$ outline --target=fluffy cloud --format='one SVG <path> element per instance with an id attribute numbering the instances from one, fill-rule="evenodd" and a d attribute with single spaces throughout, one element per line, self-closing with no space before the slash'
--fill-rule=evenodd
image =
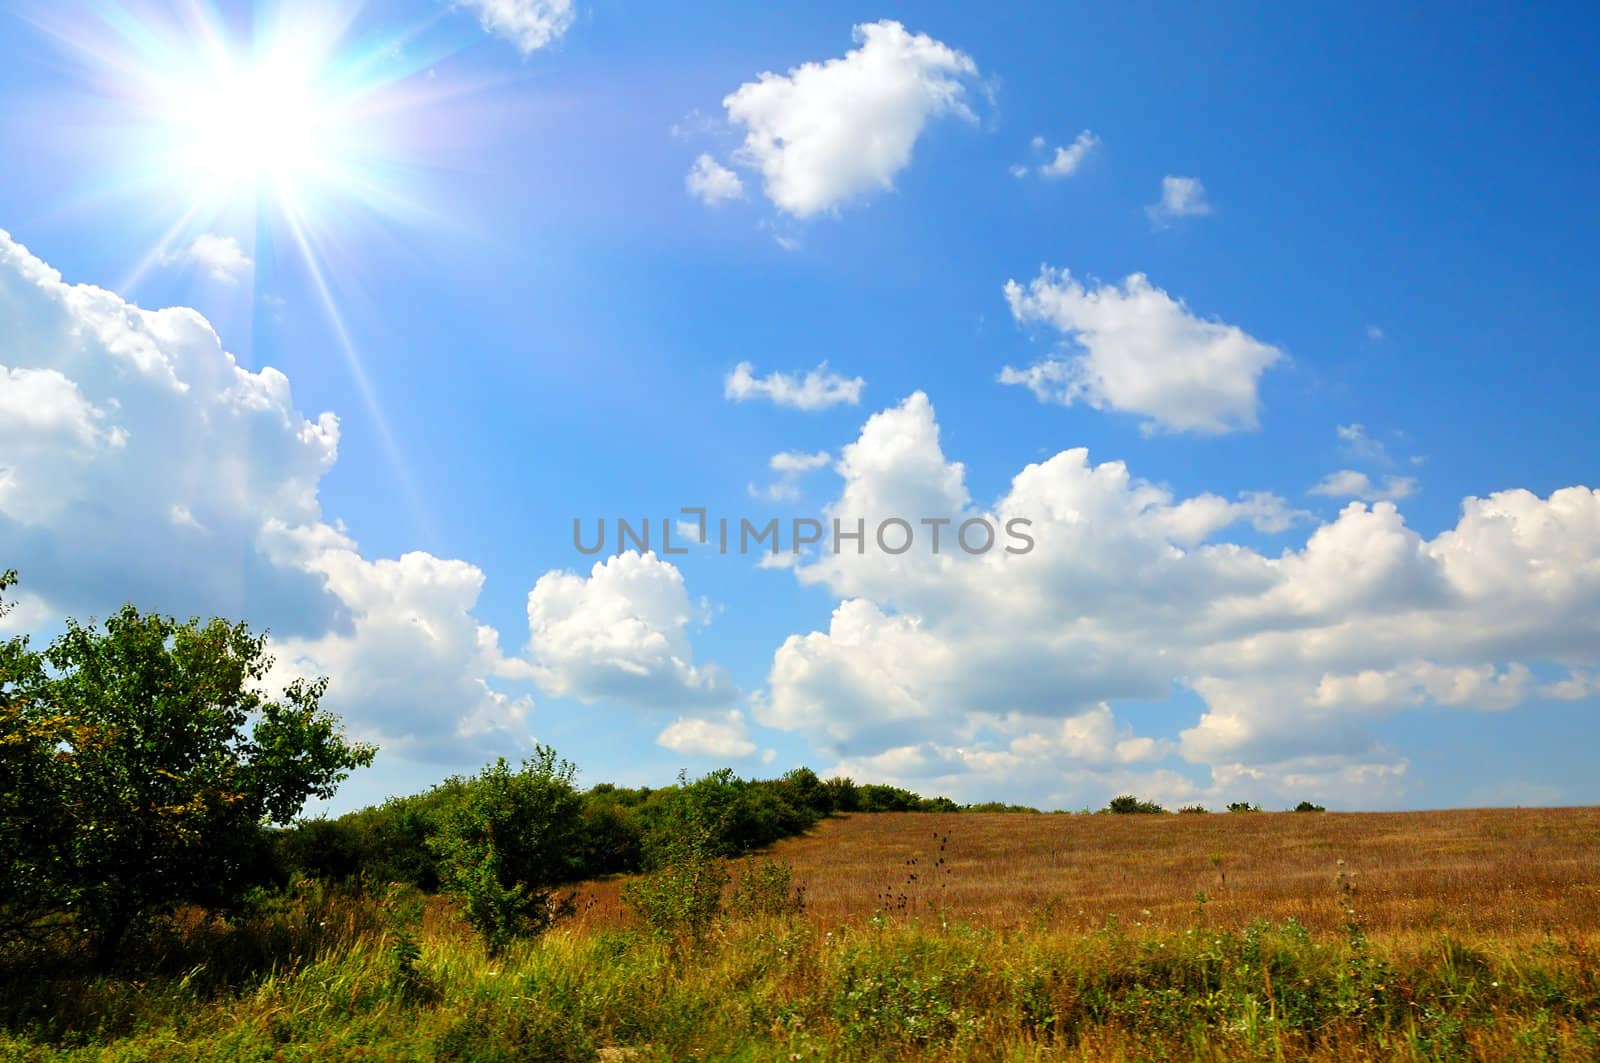
<path id="1" fill-rule="evenodd" d="M 724 383 L 724 398 L 739 402 L 757 399 L 765 399 L 777 405 L 808 411 L 817 411 L 841 404 L 858 404 L 865 383 L 862 377 L 849 378 L 832 371 L 823 363 L 802 378 L 789 373 L 773 372 L 764 377 L 757 375 L 751 362 L 741 362 L 726 377 Z"/>
<path id="2" fill-rule="evenodd" d="M 688 631 L 698 612 L 689 597 L 680 570 L 652 554 L 629 551 L 595 564 L 587 577 L 563 570 L 542 575 L 528 596 L 529 648 L 538 682 L 548 693 L 590 701 L 612 699 L 648 707 L 718 706 L 731 702 L 739 694 L 719 668 L 694 665 Z"/>
<path id="3" fill-rule="evenodd" d="M 854 27 L 858 47 L 839 58 L 803 64 L 782 75 L 769 71 L 742 85 L 723 100 L 729 121 L 744 130 L 744 139 L 732 161 L 761 173 L 765 193 L 777 208 L 796 217 L 808 217 L 893 186 L 895 176 L 910 163 L 916 141 L 930 121 L 952 114 L 973 121 L 973 114 L 965 101 L 967 84 L 978 76 L 972 58 L 926 35 L 909 33 L 899 22 L 886 20 Z"/>
<path id="4" fill-rule="evenodd" d="M 1091 463 L 1084 450 L 1069 450 L 1022 470 L 991 509 L 971 503 L 961 465 L 944 458 L 932 406 L 920 393 L 871 417 L 837 464 L 845 485 L 829 512 L 874 517 L 892 513 L 1030 520 L 1037 548 L 1027 554 L 827 554 L 795 569 L 799 580 L 823 586 L 840 601 L 825 629 L 791 636 L 777 649 L 754 715 L 766 725 L 798 732 L 841 758 L 841 770 L 937 785 L 958 794 L 1028 791 L 1061 801 L 1127 787 L 1177 800 L 1329 798 L 1378 803 L 1399 798 L 1407 784 L 1407 761 L 1375 738 L 1372 720 L 1417 706 L 1505 712 L 1533 695 L 1587 697 L 1600 648 L 1600 491 L 1574 486 L 1542 498 L 1521 490 L 1465 500 L 1457 524 L 1429 540 L 1409 529 L 1393 503 L 1352 503 L 1295 547 L 1273 554 L 1222 540 L 1226 527 L 1245 521 L 1282 528 L 1304 518 L 1270 496 L 1176 498 L 1166 489 L 1134 478 L 1121 462 Z M 1202 708 L 1174 742 L 1138 734 L 1114 717 L 1117 704 L 1167 701 L 1179 713 L 1196 697 Z M 1565 667 L 1569 678 L 1540 688 L 1534 669 Z"/>
<path id="5" fill-rule="evenodd" d="M 1046 163 L 1038 167 L 1038 175 L 1047 179 L 1057 179 L 1070 176 L 1077 172 L 1083 162 L 1100 144 L 1099 138 L 1088 130 L 1083 130 L 1070 145 L 1057 147 L 1052 158 Z"/>
<path id="6" fill-rule="evenodd" d="M 1065 270 L 1045 269 L 1026 288 L 1013 279 L 1005 285 L 1005 296 L 1018 323 L 1044 323 L 1058 330 L 1074 349 L 1022 369 L 1006 366 L 999 378 L 1002 383 L 1026 385 L 1040 400 L 1068 405 L 1080 400 L 1096 408 L 1130 412 L 1147 417 L 1146 430 L 1214 434 L 1257 427 L 1259 377 L 1283 358 L 1283 352 L 1230 324 L 1201 318 L 1139 274 L 1130 275 L 1120 287 L 1111 283 L 1088 288 Z"/>
<path id="7" fill-rule="evenodd" d="M 686 178 L 686 188 L 690 194 L 710 207 L 744 197 L 743 183 L 736 173 L 718 163 L 711 155 L 703 153 L 698 156 Z"/>
<path id="8" fill-rule="evenodd" d="M 575 15 L 572 0 L 457 0 L 461 5 L 476 14 L 484 30 L 509 42 L 525 56 L 546 46 L 564 34 L 572 25 Z"/>
<path id="9" fill-rule="evenodd" d="M 1167 175 L 1163 178 L 1161 197 L 1159 201 L 1146 207 L 1146 212 L 1153 225 L 1160 227 L 1171 223 L 1174 219 L 1210 215 L 1213 211 L 1203 184 L 1197 178 Z"/>
<path id="10" fill-rule="evenodd" d="M 234 237 L 208 233 L 197 236 L 186 248 L 167 257 L 168 262 L 190 264 L 200 269 L 217 282 L 228 285 L 234 285 L 255 266 L 253 262 Z"/>
<path id="11" fill-rule="evenodd" d="M 1344 469 L 1329 474 L 1308 490 L 1308 494 L 1337 498 L 1353 498 L 1368 501 L 1394 501 L 1406 498 L 1415 493 L 1418 484 L 1415 478 L 1391 475 L 1383 477 L 1382 484 L 1375 484 L 1364 472 Z"/>
<path id="12" fill-rule="evenodd" d="M 412 552 L 397 559 L 368 560 L 345 532 L 323 520 L 317 485 L 338 454 L 339 425 L 330 413 L 310 420 L 296 411 L 287 378 L 269 366 L 253 373 L 236 364 L 203 317 L 189 309 L 144 310 L 98 288 L 71 284 L 0 232 L 0 319 L 7 323 L 0 365 L 0 540 L 7 544 L 6 564 L 18 567 L 35 616 L 104 614 L 125 599 L 179 615 L 228 615 L 272 628 L 278 676 L 331 674 L 328 704 L 345 715 L 352 730 L 404 756 L 475 757 L 489 749 L 524 743 L 528 698 L 499 693 L 488 681 L 528 674 L 528 665 L 501 656 L 496 633 L 471 616 L 484 577 L 471 565 Z"/>
<path id="13" fill-rule="evenodd" d="M 724 715 L 714 718 L 679 718 L 665 728 L 655 739 L 660 746 L 682 755 L 730 759 L 746 757 L 755 752 L 757 746 L 749 740 L 744 716 L 739 710 L 731 710 Z"/>
<path id="14" fill-rule="evenodd" d="M 263 550 L 262 530 L 271 519 L 295 526 L 320 523 L 316 484 L 336 457 L 340 426 L 331 413 L 307 420 L 295 409 L 287 378 L 269 367 L 251 373 L 236 364 L 203 317 L 189 309 L 143 310 L 102 289 L 71 284 L 0 232 L 0 319 L 6 322 L 0 400 L 0 534 L 30 590 L 46 588 L 53 604 L 75 613 L 106 610 L 105 589 L 181 613 L 252 614 L 277 629 L 326 626 L 341 609 L 316 576 L 296 571 L 283 574 Z"/>
<path id="15" fill-rule="evenodd" d="M 296 528 L 274 525 L 266 531 L 281 562 L 321 576 L 347 612 L 347 623 L 314 637 L 294 636 L 273 639 L 277 678 L 334 676 L 325 704 L 359 725 L 387 751 L 415 760 L 451 761 L 527 744 L 526 728 L 533 701 L 526 695 L 510 695 L 490 687 L 490 678 L 527 679 L 532 675 L 528 663 L 503 656 L 495 629 L 476 620 L 472 613 L 483 584 L 483 572 L 468 563 L 413 551 L 396 559 L 366 560 L 347 537 L 326 525 Z"/>

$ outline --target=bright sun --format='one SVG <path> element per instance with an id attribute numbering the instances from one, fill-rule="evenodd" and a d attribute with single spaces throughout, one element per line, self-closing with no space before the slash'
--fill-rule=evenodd
<path id="1" fill-rule="evenodd" d="M 186 93 L 176 104 L 170 119 L 181 143 L 179 165 L 189 173 L 205 194 L 231 197 L 263 191 L 264 183 L 281 195 L 298 196 L 304 184 L 330 174 L 341 162 L 337 143 L 328 136 L 333 101 L 320 97 L 309 71 L 293 69 L 288 64 L 267 62 L 252 68 L 226 70 L 209 92 Z"/>
<path id="2" fill-rule="evenodd" d="M 308 224 L 318 209 L 341 197 L 384 210 L 399 192 L 387 186 L 396 169 L 389 165 L 413 143 L 419 103 L 428 98 L 427 53 L 399 38 L 353 34 L 350 20 L 360 8 L 345 0 L 264 0 L 247 23 L 226 22 L 199 3 L 168 17 L 124 17 L 93 32 L 79 24 L 62 33 L 79 47 L 108 86 L 107 98 L 118 107 L 116 127 L 133 151 L 127 162 L 142 184 L 185 199 L 185 209 L 199 218 L 238 206 L 258 206 L 300 215 Z"/>

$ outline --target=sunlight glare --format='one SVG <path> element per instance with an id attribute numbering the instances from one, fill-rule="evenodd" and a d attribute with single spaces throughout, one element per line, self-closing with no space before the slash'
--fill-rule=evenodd
<path id="1" fill-rule="evenodd" d="M 301 182 L 315 177 L 319 167 L 337 165 L 337 142 L 328 135 L 329 100 L 321 99 L 309 72 L 286 63 L 268 61 L 252 68 L 225 70 L 211 91 L 186 93 L 177 101 L 170 119 L 184 143 L 179 155 L 181 166 L 193 175 L 203 193 L 227 195 L 255 192 L 259 183 L 265 180 L 287 195 L 295 192 Z"/>

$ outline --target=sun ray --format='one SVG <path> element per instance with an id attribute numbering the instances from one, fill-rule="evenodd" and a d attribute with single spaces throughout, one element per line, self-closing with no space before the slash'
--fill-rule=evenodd
<path id="1" fill-rule="evenodd" d="M 424 534 L 432 535 L 432 520 L 385 413 L 325 277 L 307 231 L 291 208 L 285 212 L 284 218 L 319 298 L 320 305 L 334 333 L 340 350 L 378 438 L 391 474 L 401 489 L 413 521 Z"/>

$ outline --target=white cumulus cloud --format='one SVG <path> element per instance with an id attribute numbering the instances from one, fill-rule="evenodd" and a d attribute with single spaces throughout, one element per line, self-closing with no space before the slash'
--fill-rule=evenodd
<path id="1" fill-rule="evenodd" d="M 924 34 L 911 33 L 897 21 L 885 20 L 853 27 L 857 47 L 838 58 L 801 64 L 784 74 L 766 72 L 730 93 L 723 102 L 730 123 L 744 130 L 744 139 L 732 160 L 761 174 L 766 195 L 779 210 L 799 218 L 826 212 L 876 191 L 892 189 L 895 177 L 911 162 L 914 146 L 930 121 L 950 115 L 975 120 L 966 100 L 967 87 L 979 74 L 971 57 Z"/>
<path id="2" fill-rule="evenodd" d="M 560 570 L 542 575 L 528 596 L 529 653 L 539 685 L 547 692 L 588 702 L 609 699 L 646 707 L 716 706 L 731 702 L 739 693 L 719 667 L 695 665 L 688 632 L 698 614 L 677 567 L 653 554 L 628 551 L 594 564 L 588 576 Z"/>
<path id="3" fill-rule="evenodd" d="M 1025 515 L 1037 547 L 1026 554 L 941 552 L 823 554 L 793 569 L 801 582 L 824 587 L 838 602 L 826 626 L 785 639 L 751 708 L 762 724 L 798 733 L 840 758 L 838 771 L 898 779 L 967 795 L 1027 792 L 1054 803 L 1099 801 L 1122 789 L 1187 801 L 1336 799 L 1373 805 L 1400 799 L 1409 783 L 1410 764 L 1375 735 L 1374 720 L 1418 707 L 1508 712 L 1532 696 L 1585 698 L 1600 660 L 1600 490 L 1572 486 L 1542 497 L 1518 489 L 1464 500 L 1456 525 L 1428 539 L 1410 528 L 1393 502 L 1353 503 L 1285 549 L 1268 552 L 1226 540 L 1227 527 L 1246 522 L 1288 530 L 1309 519 L 1269 495 L 1178 497 L 1112 461 L 1095 464 L 1081 448 L 1023 468 L 992 507 L 971 501 L 963 467 L 944 456 L 931 403 L 920 393 L 870 418 L 836 465 L 845 481 L 830 515 L 921 514 L 1002 522 Z M 1137 732 L 1117 717 L 1118 705 L 1191 698 L 1201 702 L 1175 741 Z M 1537 669 L 1563 668 L 1569 678 L 1540 686 Z"/>
<path id="4" fill-rule="evenodd" d="M 737 710 L 731 710 L 720 717 L 708 718 L 678 718 L 659 734 L 656 741 L 662 747 L 687 756 L 736 759 L 745 757 L 755 752 L 757 747 L 749 738 L 743 713 Z"/>
<path id="5" fill-rule="evenodd" d="M 1285 356 L 1277 347 L 1254 338 L 1236 326 L 1198 316 L 1140 274 L 1130 275 L 1122 284 L 1084 285 L 1067 271 L 1046 268 L 1026 287 L 1012 279 L 1004 289 L 1013 317 L 1020 323 L 1045 323 L 1059 331 L 1071 348 L 1024 368 L 1005 367 L 999 381 L 1027 386 L 1040 400 L 1068 405 L 1080 401 L 1094 407 L 1143 415 L 1149 430 L 1218 434 L 1258 426 L 1259 376 Z"/>
<path id="6" fill-rule="evenodd" d="M 124 602 L 179 615 L 224 615 L 271 629 L 278 677 L 332 675 L 326 704 L 343 714 L 352 731 L 404 756 L 462 760 L 526 742 L 527 698 L 491 688 L 492 678 L 514 679 L 529 668 L 500 654 L 497 634 L 471 614 L 484 578 L 473 565 L 420 553 L 372 561 L 320 509 L 317 484 L 338 456 L 339 423 L 331 413 L 308 419 L 295 408 L 288 379 L 275 369 L 245 370 L 224 348 L 205 318 L 189 308 L 146 310 L 98 287 L 71 285 L 4 233 L 0 234 L 0 541 L 6 544 L 6 565 L 18 567 L 34 616 L 103 615 Z"/>

